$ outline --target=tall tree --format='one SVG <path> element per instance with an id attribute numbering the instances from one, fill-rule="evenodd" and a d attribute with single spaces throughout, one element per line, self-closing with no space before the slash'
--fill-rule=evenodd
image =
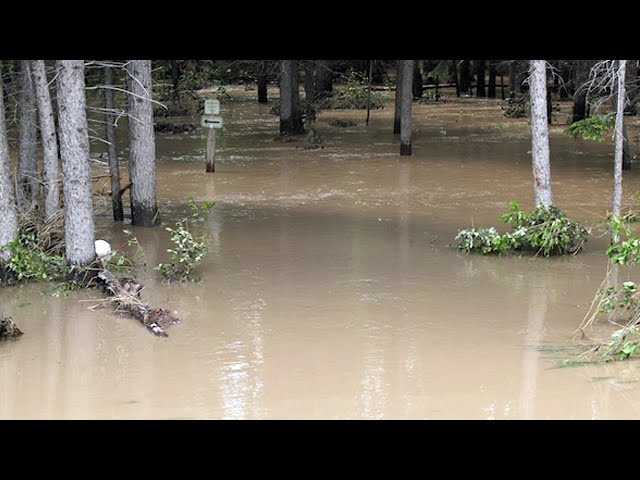
<path id="1" fill-rule="evenodd" d="M 626 84 L 628 101 L 625 110 L 625 115 L 637 115 L 637 103 L 640 92 L 638 81 L 639 81 L 638 71 L 640 67 L 640 60 L 629 60 L 626 69 L 627 73 L 627 79 Z"/>
<path id="2" fill-rule="evenodd" d="M 31 66 L 40 124 L 40 135 L 42 140 L 43 156 L 43 164 L 42 173 L 45 197 L 44 206 L 46 220 L 48 220 L 59 210 L 60 204 L 58 180 L 59 165 L 59 155 L 55 121 L 48 84 L 44 60 L 32 60 Z"/>
<path id="3" fill-rule="evenodd" d="M 402 71 L 402 87 L 401 91 L 402 95 L 401 102 L 401 120 L 400 143 L 400 155 L 412 155 L 412 124 L 411 120 L 412 98 L 412 89 L 414 64 L 414 60 L 401 60 L 400 63 Z"/>
<path id="4" fill-rule="evenodd" d="M 291 60 L 283 60 L 281 65 L 280 86 L 280 135 L 293 135 L 305 133 L 299 106 L 298 77 L 297 70 L 298 70 L 297 61 Z"/>
<path id="5" fill-rule="evenodd" d="M 402 66 L 402 61 L 398 59 L 396 67 L 396 89 L 395 96 L 394 117 L 393 134 L 400 134 L 401 130 L 401 109 L 402 89 L 403 85 L 402 78 L 403 71 Z"/>
<path id="6" fill-rule="evenodd" d="M 412 90 L 414 99 L 420 99 L 423 94 L 423 81 L 422 74 L 420 70 L 418 62 L 414 60 L 413 77 Z"/>
<path id="7" fill-rule="evenodd" d="M 487 96 L 489 98 L 496 98 L 496 83 L 497 69 L 496 65 L 494 61 L 490 60 L 489 63 L 489 76 Z"/>
<path id="8" fill-rule="evenodd" d="M 574 100 L 572 122 L 577 122 L 586 118 L 586 89 L 582 88 L 581 87 L 588 77 L 589 67 L 588 63 L 582 60 L 578 60 L 576 68 L 575 81 L 575 90 L 573 100 Z"/>
<path id="9" fill-rule="evenodd" d="M 478 98 L 482 97 L 486 97 L 485 78 L 485 60 L 476 60 L 476 75 L 477 79 L 476 84 L 476 95 Z"/>
<path id="10" fill-rule="evenodd" d="M 316 94 L 318 98 L 324 98 L 332 94 L 333 86 L 333 78 L 332 63 L 328 60 L 318 60 L 316 63 Z"/>
<path id="11" fill-rule="evenodd" d="M 104 65 L 104 82 L 105 86 L 104 91 L 106 118 L 106 137 L 108 145 L 108 154 L 111 183 L 112 209 L 114 221 L 123 221 L 124 217 L 120 181 L 119 165 L 117 154 L 117 138 L 115 120 L 116 120 L 115 111 L 114 92 L 112 88 L 114 83 L 112 68 L 110 65 Z"/>
<path id="12" fill-rule="evenodd" d="M 257 75 L 258 103 L 268 103 L 267 89 L 268 85 L 267 62 L 263 60 L 258 62 L 257 65 L 258 72 Z"/>
<path id="13" fill-rule="evenodd" d="M 535 205 L 549 206 L 553 203 L 551 187 L 550 158 L 547 112 L 547 87 L 546 60 L 530 60 L 530 75 L 529 79 L 531 111 L 532 147 L 532 166 L 534 185 L 534 197 Z"/>
<path id="14" fill-rule="evenodd" d="M 622 173 L 624 133 L 624 113 L 626 98 L 625 86 L 626 76 L 626 68 L 627 60 L 619 60 L 617 74 L 617 98 L 616 107 L 615 138 L 614 173 L 614 182 L 612 208 L 612 213 L 617 216 L 620 216 L 621 208 L 622 186 Z"/>
<path id="15" fill-rule="evenodd" d="M 91 176 L 89 160 L 89 146 L 86 113 L 84 60 L 58 60 L 56 64 L 57 70 L 57 93 L 60 153 L 62 163 L 65 218 L 65 233 L 66 259 L 69 264 L 82 266 L 91 262 L 95 257 L 95 240 Z"/>
<path id="16" fill-rule="evenodd" d="M 306 109 L 305 113 L 308 120 L 315 120 L 315 111 L 313 105 L 315 94 L 315 80 L 314 76 L 315 68 L 315 62 L 312 60 L 304 60 L 304 79 L 305 101 Z"/>
<path id="17" fill-rule="evenodd" d="M 9 249 L 2 250 L 2 247 L 16 238 L 18 233 L 17 218 L 15 207 L 15 200 L 13 186 L 11 179 L 10 164 L 8 145 L 6 133 L 5 112 L 3 89 L 3 82 L 0 80 L 0 278 L 3 277 L 3 264 L 10 258 L 11 252 Z M 2 77 L 0 69 L 0 78 Z"/>
<path id="18" fill-rule="evenodd" d="M 37 172 L 36 152 L 37 124 L 36 102 L 29 60 L 19 60 L 19 92 L 18 103 L 19 145 L 19 160 L 17 177 L 18 189 L 16 193 L 19 207 L 28 208 L 37 202 L 39 190 L 39 184 Z"/>
<path id="19" fill-rule="evenodd" d="M 470 92 L 471 79 L 470 64 L 470 60 L 462 60 L 460 64 L 459 75 L 459 86 L 460 92 L 466 94 Z"/>
<path id="20" fill-rule="evenodd" d="M 151 60 L 129 60 L 126 65 L 125 70 L 127 74 L 129 131 L 130 152 L 129 167 L 131 187 L 130 191 L 132 224 L 147 227 L 155 226 L 160 222 L 157 205 L 156 190 L 156 162 L 154 120 L 152 102 L 152 91 Z"/>
<path id="21" fill-rule="evenodd" d="M 509 78 L 510 96 L 513 96 L 520 92 L 520 86 L 518 82 L 518 75 L 517 60 L 511 60 L 509 67 Z"/>

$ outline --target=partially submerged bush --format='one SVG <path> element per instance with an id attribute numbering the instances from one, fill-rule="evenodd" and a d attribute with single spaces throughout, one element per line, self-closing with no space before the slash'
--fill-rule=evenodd
<path id="1" fill-rule="evenodd" d="M 367 79 L 362 75 L 352 71 L 346 78 L 345 84 L 335 89 L 332 95 L 320 101 L 319 106 L 322 109 L 366 109 L 369 92 Z M 375 91 L 371 91 L 370 102 L 371 109 L 380 109 L 384 107 L 381 94 Z"/>
<path id="2" fill-rule="evenodd" d="M 528 95 L 515 94 L 510 96 L 506 101 L 505 105 L 501 106 L 501 108 L 504 112 L 504 116 L 510 118 L 519 118 L 528 116 L 529 100 Z"/>
<path id="3" fill-rule="evenodd" d="M 17 326 L 14 322 L 11 317 L 7 317 L 0 314 L 0 340 L 7 339 L 15 338 L 23 334 L 23 333 Z"/>
<path id="4" fill-rule="evenodd" d="M 518 202 L 512 201 L 508 212 L 499 217 L 500 221 L 511 225 L 512 231 L 500 235 L 494 227 L 461 230 L 455 238 L 459 250 L 484 254 L 500 254 L 510 251 L 533 251 L 546 257 L 558 255 L 575 254 L 581 250 L 589 235 L 589 231 L 576 222 L 572 221 L 558 208 L 553 205 L 549 207 L 539 206 L 529 213 L 523 212 L 520 208 Z"/>
<path id="5" fill-rule="evenodd" d="M 588 118 L 572 123 L 569 127 L 565 129 L 565 134 L 574 138 L 581 138 L 600 142 L 604 140 L 604 132 L 611 129 L 615 126 L 615 114 L 607 114 L 605 115 L 594 115 Z"/>

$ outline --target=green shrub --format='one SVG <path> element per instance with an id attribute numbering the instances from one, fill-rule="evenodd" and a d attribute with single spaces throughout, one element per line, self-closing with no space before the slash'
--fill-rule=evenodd
<path id="1" fill-rule="evenodd" d="M 566 135 L 576 138 L 580 137 L 581 138 L 601 142 L 604 138 L 604 132 L 614 127 L 615 123 L 615 114 L 607 114 L 605 115 L 594 115 L 588 118 L 572 123 L 565 131 Z"/>

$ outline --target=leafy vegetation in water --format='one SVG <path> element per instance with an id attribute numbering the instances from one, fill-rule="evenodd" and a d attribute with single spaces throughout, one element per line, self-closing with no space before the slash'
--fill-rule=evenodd
<path id="1" fill-rule="evenodd" d="M 165 228 L 171 235 L 170 241 L 174 246 L 166 251 L 170 254 L 170 262 L 158 264 L 155 269 L 159 271 L 165 281 L 177 280 L 182 282 L 191 280 L 193 271 L 200 263 L 207 251 L 206 242 L 206 235 L 196 237 L 191 233 L 190 229 L 194 223 L 201 223 L 205 221 L 206 217 L 214 206 L 214 202 L 204 202 L 202 206 L 198 207 L 195 203 L 191 197 L 188 202 L 191 211 L 190 215 L 175 223 L 174 227 L 167 227 Z"/>
<path id="2" fill-rule="evenodd" d="M 565 134 L 574 138 L 581 138 L 601 142 L 604 138 L 604 132 L 611 129 L 615 126 L 615 114 L 607 114 L 605 115 L 594 115 L 588 118 L 573 123 L 565 130 Z"/>
<path id="3" fill-rule="evenodd" d="M 528 116 L 529 100 L 528 95 L 514 94 L 516 95 L 511 95 L 501 107 L 504 112 L 504 116 L 510 118 L 519 118 Z"/>
<path id="4" fill-rule="evenodd" d="M 335 88 L 331 96 L 319 101 L 319 109 L 367 109 L 368 87 L 368 81 L 366 77 L 356 72 L 352 71 L 346 76 L 344 85 Z M 371 90 L 371 109 L 379 109 L 383 108 L 382 95 L 378 92 Z"/>
<path id="5" fill-rule="evenodd" d="M 510 251 L 534 251 L 538 254 L 546 257 L 558 255 L 575 254 L 581 250 L 590 232 L 578 223 L 571 220 L 558 208 L 553 205 L 549 207 L 540 206 L 528 213 L 522 211 L 517 201 L 511 201 L 508 212 L 499 217 L 500 221 L 511 225 L 513 231 L 501 234 L 493 227 L 460 230 L 456 236 L 457 248 L 468 253 L 473 252 L 483 254 L 503 254 Z"/>

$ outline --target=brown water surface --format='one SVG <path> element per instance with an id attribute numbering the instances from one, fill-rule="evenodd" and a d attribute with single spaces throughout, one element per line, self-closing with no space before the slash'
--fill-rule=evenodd
<path id="1" fill-rule="evenodd" d="M 285 143 L 275 141 L 278 119 L 238 88 L 222 106 L 226 129 L 219 137 L 217 173 L 204 174 L 205 134 L 158 136 L 158 191 L 163 222 L 170 223 L 186 212 L 186 197 L 218 202 L 203 230 L 208 232 L 210 252 L 199 271 L 203 282 L 166 285 L 152 269 L 140 273 L 146 301 L 177 311 L 183 322 L 170 328 L 168 339 L 154 337 L 133 319 L 115 316 L 107 308 L 89 309 L 100 301 L 97 291 L 75 292 L 64 298 L 51 298 L 49 286 L 31 285 L 0 290 L 1 313 L 11 315 L 25 333 L 18 341 L 0 344 L 0 419 L 151 419 L 162 418 L 231 419 L 295 418 L 330 419 L 611 419 L 640 417 L 640 372 L 635 361 L 578 368 L 554 368 L 559 357 L 540 348 L 568 344 L 604 275 L 606 238 L 591 239 L 580 255 L 557 259 L 473 256 L 462 254 L 449 246 L 460 227 L 494 225 L 512 198 L 532 207 L 528 121 L 504 119 L 498 102 L 463 100 L 414 107 L 414 156 L 403 159 L 391 130 L 393 107 L 375 111 L 367 128 L 362 111 L 322 112 L 315 127 L 325 143 L 322 149 L 303 149 L 307 142 Z M 552 128 L 552 177 L 555 202 L 579 221 L 591 224 L 601 221 L 610 203 L 612 176 L 612 144 L 578 142 L 562 137 L 560 126 Z M 162 228 L 143 229 L 130 227 L 145 249 L 149 265 L 165 260 L 169 234 Z M 102 207 L 97 218 L 98 235 L 122 249 L 127 241 L 121 226 L 110 223 L 108 208 Z M 625 200 L 631 205 L 640 175 L 637 169 L 625 173 Z M 356 127 L 338 128 L 328 125 L 333 118 L 356 121 Z"/>

